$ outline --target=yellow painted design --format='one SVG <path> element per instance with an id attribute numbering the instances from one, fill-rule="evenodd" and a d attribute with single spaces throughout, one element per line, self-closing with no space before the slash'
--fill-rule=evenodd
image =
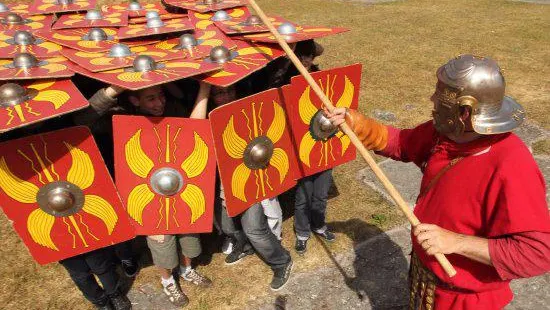
<path id="1" fill-rule="evenodd" d="M 121 19 L 119 18 L 106 18 L 103 20 L 107 21 L 112 24 L 120 23 L 121 21 Z"/>
<path id="2" fill-rule="evenodd" d="M 212 47 L 223 45 L 223 40 L 219 39 L 209 39 L 209 40 L 202 41 L 200 45 L 205 46 L 214 46 Z"/>
<path id="3" fill-rule="evenodd" d="M 312 28 L 308 29 L 303 29 L 303 32 L 307 33 L 314 32 L 332 32 L 332 29 L 330 28 Z"/>
<path id="4" fill-rule="evenodd" d="M 222 70 L 218 72 L 211 75 L 210 76 L 210 77 L 215 78 L 225 77 L 237 75 L 234 73 L 229 72 Z"/>
<path id="5" fill-rule="evenodd" d="M 85 48 L 94 49 L 100 48 L 102 47 L 98 45 L 98 42 L 92 41 L 79 41 L 77 44 L 77 45 Z"/>
<path id="6" fill-rule="evenodd" d="M 37 186 L 32 183 L 23 180 L 19 178 L 11 172 L 7 165 L 4 157 L 0 157 L 0 188 L 9 196 L 13 199 L 21 203 L 25 203 L 30 204 L 36 202 L 36 196 L 39 190 Z"/>
<path id="7" fill-rule="evenodd" d="M 54 73 L 66 70 L 67 68 L 66 66 L 62 64 L 49 63 L 41 67 L 42 68 L 48 70 L 49 73 Z"/>
<path id="8" fill-rule="evenodd" d="M 204 141 L 197 132 L 194 132 L 195 147 L 192 153 L 185 160 L 181 165 L 182 170 L 186 173 L 188 178 L 193 178 L 200 175 L 206 167 L 208 160 L 208 147 Z"/>
<path id="9" fill-rule="evenodd" d="M 66 41 L 80 41 L 82 38 L 82 36 L 79 36 L 63 35 L 59 33 L 54 33 L 52 37 L 52 38 L 61 40 Z M 91 41 L 82 41 L 85 42 L 91 42 L 95 43 L 97 42 Z"/>
<path id="10" fill-rule="evenodd" d="M 301 96 L 300 96 L 298 104 L 299 112 L 300 117 L 303 123 L 309 125 L 313 117 L 318 110 L 316 106 L 312 103 L 310 96 L 310 86 L 308 85 L 305 89 Z"/>
<path id="11" fill-rule="evenodd" d="M 44 42 L 38 45 L 39 46 L 47 50 L 48 53 L 52 53 L 58 51 L 59 51 L 63 48 L 61 46 L 55 43 L 49 42 Z"/>
<path id="12" fill-rule="evenodd" d="M 280 179 L 280 183 L 282 184 L 288 173 L 289 169 L 289 161 L 288 156 L 284 150 L 280 148 L 275 148 L 273 152 L 272 158 L 270 160 L 270 165 L 274 167 L 278 170 Z"/>
<path id="13" fill-rule="evenodd" d="M 118 79 L 125 82 L 139 82 L 150 81 L 147 79 L 142 78 L 142 72 L 125 72 L 118 75 L 117 76 Z"/>
<path id="14" fill-rule="evenodd" d="M 243 202 L 247 202 L 245 191 L 245 186 L 247 181 L 250 176 L 251 171 L 243 162 L 238 166 L 233 173 L 232 178 L 232 194 L 237 198 L 243 201 Z"/>
<path id="15" fill-rule="evenodd" d="M 195 28 L 203 30 L 206 29 L 213 24 L 213 22 L 209 20 L 202 20 L 198 22 L 197 22 L 195 26 Z"/>
<path id="16" fill-rule="evenodd" d="M 258 47 L 248 47 L 241 49 L 240 48 L 237 52 L 239 56 L 242 56 L 254 54 L 265 54 L 271 56 L 273 55 L 272 49 L 268 47 L 260 46 L 256 46 Z"/>
<path id="17" fill-rule="evenodd" d="M 129 167 L 132 172 L 136 175 L 142 178 L 146 178 L 149 173 L 154 166 L 153 162 L 145 153 L 141 147 L 140 142 L 141 129 L 139 129 L 128 141 L 125 145 L 125 157 Z"/>
<path id="18" fill-rule="evenodd" d="M 234 9 L 229 15 L 232 17 L 236 18 L 241 17 L 245 15 L 245 11 L 242 9 Z"/>
<path id="19" fill-rule="evenodd" d="M 27 87 L 32 88 L 40 91 L 41 90 L 48 88 L 54 85 L 55 81 L 56 80 L 38 80 Z"/>
<path id="20" fill-rule="evenodd" d="M 59 90 L 43 90 L 38 93 L 36 97 L 33 98 L 33 101 L 44 101 L 51 102 L 56 110 L 60 108 L 62 106 L 67 102 L 69 101 L 70 97 L 66 92 Z"/>
<path id="21" fill-rule="evenodd" d="M 51 237 L 51 231 L 55 222 L 55 217 L 46 213 L 40 209 L 35 209 L 29 216 L 27 219 L 27 228 L 30 235 L 34 242 L 40 245 L 56 251 L 60 251 L 54 243 Z"/>
<path id="22" fill-rule="evenodd" d="M 76 56 L 84 58 L 93 58 L 104 57 L 105 55 L 105 53 L 94 53 L 78 51 L 78 52 L 75 53 L 75 57 Z"/>
<path id="23" fill-rule="evenodd" d="M 181 199 L 188 205 L 191 211 L 191 219 L 190 223 L 192 224 L 196 222 L 204 213 L 206 209 L 206 203 L 204 195 L 201 189 L 195 185 L 191 184 L 188 184 L 180 195 Z"/>
<path id="24" fill-rule="evenodd" d="M 239 159 L 243 158 L 243 153 L 247 145 L 246 141 L 239 136 L 236 131 L 234 127 L 234 121 L 233 116 L 231 116 L 227 125 L 222 134 L 222 137 L 224 148 L 229 156 L 235 159 Z"/>
<path id="25" fill-rule="evenodd" d="M 274 118 L 267 132 L 267 136 L 274 144 L 278 142 L 282 136 L 286 127 L 286 122 L 285 113 L 283 109 L 277 102 L 273 101 L 274 113 Z"/>
<path id="26" fill-rule="evenodd" d="M 299 148 L 299 157 L 302 162 L 308 167 L 310 167 L 310 154 L 316 142 L 311 135 L 309 131 L 307 131 L 303 137 L 302 137 Z"/>
<path id="27" fill-rule="evenodd" d="M 206 31 L 199 37 L 197 38 L 200 40 L 207 40 L 212 38 L 216 36 L 216 31 Z"/>
<path id="28" fill-rule="evenodd" d="M 342 147 L 341 151 L 341 155 L 343 156 L 347 150 L 351 142 L 350 138 L 342 132 L 340 131 L 338 131 L 336 135 L 336 137 L 340 140 Z"/>
<path id="29" fill-rule="evenodd" d="M 90 64 L 92 64 L 98 66 L 103 66 L 112 65 L 111 61 L 115 58 L 107 57 L 100 57 L 98 58 L 94 58 L 90 60 Z"/>
<path id="30" fill-rule="evenodd" d="M 199 64 L 201 63 L 185 62 L 169 62 L 171 63 L 166 63 L 166 68 L 188 68 L 199 69 L 201 65 Z"/>
<path id="31" fill-rule="evenodd" d="M 337 107 L 347 107 L 347 108 L 351 107 L 355 91 L 355 87 L 352 82 L 351 82 L 347 76 L 345 76 L 345 85 L 344 90 L 342 95 L 338 100 L 336 104 Z"/>
<path id="32" fill-rule="evenodd" d="M 127 211 L 130 217 L 136 221 L 141 225 L 143 225 L 143 212 L 149 203 L 154 199 L 155 195 L 149 188 L 147 184 L 141 184 L 132 189 L 128 197 Z"/>
<path id="33" fill-rule="evenodd" d="M 106 200 L 99 196 L 93 195 L 86 195 L 84 205 L 82 210 L 87 213 L 97 217 L 103 221 L 107 228 L 109 236 L 111 235 L 118 221 L 118 216 L 115 211 L 113 207 Z"/>
<path id="34" fill-rule="evenodd" d="M 167 50 L 172 50 L 178 44 L 174 43 L 168 43 L 167 41 L 163 41 L 158 43 L 154 46 L 157 48 Z"/>
<path id="35" fill-rule="evenodd" d="M 81 189 L 84 190 L 91 186 L 94 180 L 95 176 L 95 172 L 92 161 L 89 155 L 80 149 L 71 145 L 65 141 L 64 143 L 72 157 L 72 164 L 68 172 L 66 180 L 76 185 Z"/>

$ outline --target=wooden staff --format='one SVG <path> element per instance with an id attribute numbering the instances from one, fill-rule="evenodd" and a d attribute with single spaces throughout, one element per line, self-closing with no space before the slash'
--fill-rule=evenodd
<path id="1" fill-rule="evenodd" d="M 343 123 L 340 128 L 350 139 L 353 144 L 367 163 L 406 217 L 412 226 L 418 226 L 420 222 L 399 193 L 387 177 L 355 134 L 347 124 Z M 304 66 L 296 56 L 285 40 L 274 27 L 263 11 L 254 0 L 249 0 L 249 3 L 257 13 L 259 17 L 276 39 L 287 55 L 317 95 L 322 101 L 325 107 L 330 111 L 335 108 Z M 449 261 L 443 254 L 439 253 L 434 256 L 450 278 L 456 275 L 456 271 Z"/>

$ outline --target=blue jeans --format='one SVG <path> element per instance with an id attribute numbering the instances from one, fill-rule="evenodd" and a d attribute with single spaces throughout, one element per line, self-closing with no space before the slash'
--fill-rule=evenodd
<path id="1" fill-rule="evenodd" d="M 232 218 L 228 216 L 223 191 L 222 189 L 217 214 L 224 234 L 228 235 L 234 238 L 236 242 L 234 248 L 236 250 L 247 250 L 252 246 L 256 252 L 272 269 L 276 269 L 285 266 L 291 259 L 289 252 L 284 248 L 279 240 L 272 232 L 269 226 L 261 204 L 257 203 L 253 205 L 239 216 Z M 238 226 L 239 217 L 242 231 Z"/>
<path id="2" fill-rule="evenodd" d="M 294 227 L 297 237 L 302 240 L 308 239 L 312 231 L 322 232 L 326 229 L 325 218 L 328 195 L 332 180 L 332 169 L 331 169 L 303 178 L 298 182 L 295 198 L 295 204 Z"/>

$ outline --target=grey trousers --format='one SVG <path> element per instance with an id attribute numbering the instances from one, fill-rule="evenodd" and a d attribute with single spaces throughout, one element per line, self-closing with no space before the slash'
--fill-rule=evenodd
<path id="1" fill-rule="evenodd" d="M 310 235 L 312 230 L 321 233 L 326 229 L 325 218 L 328 195 L 332 180 L 332 169 L 331 169 L 303 178 L 298 182 L 295 198 L 295 204 L 294 227 L 298 239 L 307 240 Z"/>

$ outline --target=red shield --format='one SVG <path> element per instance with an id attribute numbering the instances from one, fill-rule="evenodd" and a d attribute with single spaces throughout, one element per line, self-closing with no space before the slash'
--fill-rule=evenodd
<path id="1" fill-rule="evenodd" d="M 309 26 L 296 26 L 296 33 L 285 35 L 283 36 L 287 43 L 293 43 L 327 36 L 349 31 L 349 29 L 343 28 L 337 28 Z M 266 33 L 250 34 L 244 35 L 243 38 L 254 42 L 277 43 L 277 41 L 271 33 L 267 32 Z"/>
<path id="2" fill-rule="evenodd" d="M 91 134 L 87 127 L 73 127 L 61 130 L 5 142 L 0 145 L 0 195 L 3 211 L 12 222 L 15 229 L 37 262 L 44 264 L 64 259 L 127 240 L 135 236 L 134 231 L 124 211 L 122 204 Z"/>
<path id="3" fill-rule="evenodd" d="M 0 133 L 42 121 L 54 117 L 82 109 L 88 106 L 88 102 L 70 80 L 48 80 L 26 81 L 18 83 L 26 89 L 34 89 L 26 92 L 29 96 L 27 100 L 7 107 L 0 108 Z"/>
<path id="4" fill-rule="evenodd" d="M 302 76 L 292 77 L 291 84 L 283 88 L 287 111 L 300 167 L 302 178 L 334 167 L 355 159 L 357 150 L 351 145 L 349 138 L 336 128 L 323 127 L 322 102 L 312 90 L 306 80 Z M 362 67 L 360 63 L 354 65 L 312 73 L 312 75 L 334 106 L 357 109 L 358 103 Z"/>
<path id="5" fill-rule="evenodd" d="M 102 14 L 102 18 L 90 20 L 85 18 L 86 14 L 70 14 L 61 16 L 54 24 L 51 28 L 55 30 L 62 29 L 83 28 L 100 27 L 119 27 L 128 25 L 128 16 L 127 12 L 116 12 L 114 13 Z"/>
<path id="6" fill-rule="evenodd" d="M 241 8 L 244 13 L 237 16 L 231 16 L 231 19 L 224 21 L 214 21 L 215 25 L 225 33 L 229 35 L 249 33 L 268 32 L 269 30 L 260 20 L 259 23 L 251 22 L 248 17 L 253 16 L 246 7 Z M 275 27 L 277 27 L 285 21 L 282 17 L 269 17 L 270 20 Z"/>
<path id="7" fill-rule="evenodd" d="M 57 4 L 57 0 L 36 0 L 29 8 L 29 12 L 32 14 L 47 14 L 68 12 L 72 12 L 89 10 L 94 8 L 96 4 L 96 0 L 75 0 L 70 4 Z"/>
<path id="8" fill-rule="evenodd" d="M 29 5 L 25 4 L 7 4 L 3 3 L 10 9 L 4 12 L 0 12 L 0 17 L 2 17 L 10 13 L 15 13 L 20 15 L 23 16 L 29 15 L 29 9 L 28 11 Z"/>
<path id="9" fill-rule="evenodd" d="M 100 9 L 104 12 L 127 12 L 129 17 L 129 18 L 144 17 L 148 11 L 153 11 L 158 12 L 160 15 L 169 13 L 164 9 L 164 6 L 160 3 L 144 3 L 140 5 L 140 9 L 135 10 L 130 8 L 128 4 L 117 4 L 109 6 L 104 6 Z"/>
<path id="10" fill-rule="evenodd" d="M 248 5 L 248 0 L 224 0 L 217 3 L 213 0 L 211 4 L 206 3 L 209 1 L 199 0 L 194 1 L 192 0 L 166 0 L 165 2 L 170 5 L 181 8 L 198 12 L 209 12 L 223 10 L 236 7 Z"/>
<path id="11" fill-rule="evenodd" d="M 107 40 L 103 41 L 93 41 L 85 39 L 90 29 L 88 28 L 82 28 L 80 29 L 69 29 L 57 30 L 53 32 L 49 31 L 37 32 L 36 35 L 47 40 L 69 48 L 87 52 L 103 52 L 108 51 L 111 47 L 120 41 L 116 38 L 117 28 L 100 28 L 108 35 Z M 124 41 L 125 44 L 131 47 L 134 46 L 139 46 L 146 45 L 158 42 L 160 40 L 143 39 L 138 40 Z"/>
<path id="12" fill-rule="evenodd" d="M 108 52 L 89 53 L 70 49 L 63 49 L 61 53 L 68 59 L 90 71 L 95 72 L 103 71 L 132 66 L 135 57 L 139 55 L 149 55 L 156 61 L 165 61 L 185 58 L 184 54 L 177 50 L 165 50 L 157 48 L 151 45 L 145 46 L 137 46 L 129 48 L 133 55 L 125 57 L 110 57 Z"/>
<path id="13" fill-rule="evenodd" d="M 197 40 L 198 45 L 194 46 L 189 49 L 179 49 L 179 37 L 160 42 L 155 45 L 156 48 L 173 51 L 176 50 L 185 58 L 190 59 L 199 59 L 208 57 L 212 48 L 216 46 L 224 46 L 230 49 L 236 49 L 236 43 L 218 30 L 210 27 L 208 30 L 195 30 L 193 35 Z"/>
<path id="14" fill-rule="evenodd" d="M 208 72 L 219 70 L 221 66 L 203 61 L 199 60 L 188 60 L 184 61 L 175 61 L 159 63 L 160 65 L 158 69 L 146 72 L 139 72 L 133 71 L 128 68 L 122 69 L 117 69 L 100 72 L 92 72 L 77 65 L 71 65 L 71 69 L 75 72 L 109 84 L 113 84 L 126 89 L 136 90 L 177 80 L 186 78 Z"/>
<path id="15" fill-rule="evenodd" d="M 61 56 L 39 60 L 38 66 L 25 69 L 14 67 L 12 59 L 0 59 L 0 80 L 12 80 L 35 79 L 70 77 L 74 75 L 74 72 L 69 69 L 70 62 L 65 58 Z"/>
<path id="16" fill-rule="evenodd" d="M 142 37 L 154 35 L 173 33 L 177 32 L 181 32 L 193 29 L 193 27 L 188 18 L 179 18 L 165 21 L 163 26 L 150 28 L 147 24 L 140 24 L 128 25 L 127 27 L 123 27 L 118 30 L 118 35 L 117 35 L 119 39 L 124 39 Z"/>
<path id="17" fill-rule="evenodd" d="M 266 91 L 234 102 L 215 109 L 209 115 L 216 151 L 220 175 L 224 189 L 228 212 L 230 216 L 238 215 L 255 203 L 267 198 L 272 198 L 293 187 L 296 183 L 297 165 L 284 111 L 277 88 Z"/>
<path id="18" fill-rule="evenodd" d="M 204 13 L 192 11 L 189 11 L 188 14 L 189 18 L 196 29 L 204 30 L 208 28 L 216 28 L 213 21 L 211 19 L 214 14 L 213 12 Z M 238 7 L 234 8 L 225 10 L 231 18 L 239 18 L 243 16 L 249 10 L 245 7 Z"/>
<path id="19" fill-rule="evenodd" d="M 284 55 L 284 52 L 279 48 L 275 46 L 270 46 L 258 44 L 254 44 L 243 41 L 236 40 L 237 49 L 231 52 L 232 59 L 223 64 L 223 70 L 205 75 L 201 78 L 204 82 L 215 85 L 225 87 L 233 84 L 264 67 L 271 61 Z"/>
<path id="20" fill-rule="evenodd" d="M 9 32 L 0 32 L 0 58 L 12 58 L 15 54 L 24 52 L 29 53 L 39 58 L 44 58 L 60 56 L 61 46 L 55 43 L 49 42 L 44 40 L 40 38 L 34 38 L 36 39 L 34 43 L 29 45 L 20 45 L 15 42 L 13 37 L 13 33 Z"/>
<path id="21" fill-rule="evenodd" d="M 115 154 L 115 168 L 117 187 L 126 206 L 127 211 L 139 235 L 197 233 L 212 232 L 213 211 L 216 171 L 216 161 L 211 132 L 208 120 L 131 116 L 117 116 L 113 118 Z M 171 187 L 165 184 L 171 181 Z"/>
<path id="22" fill-rule="evenodd" d="M 41 30 L 46 31 L 52 30 L 51 29 L 52 22 L 54 17 L 44 15 L 37 15 L 33 16 L 21 16 L 21 22 L 14 24 L 8 23 L 4 18 L 0 18 L 0 31 L 6 31 L 12 33 L 19 30 L 24 30 L 33 32 Z"/>
<path id="23" fill-rule="evenodd" d="M 187 14 L 166 13 L 165 13 L 160 15 L 159 14 L 159 18 L 164 21 L 173 19 L 182 18 L 186 18 Z M 129 24 L 142 24 L 147 22 L 147 18 L 145 17 L 137 17 L 133 18 L 129 18 Z"/>

